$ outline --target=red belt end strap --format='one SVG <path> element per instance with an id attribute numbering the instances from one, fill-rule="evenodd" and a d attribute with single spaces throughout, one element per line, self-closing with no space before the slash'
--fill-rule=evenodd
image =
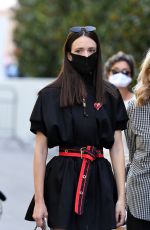
<path id="1" fill-rule="evenodd" d="M 95 160 L 97 158 L 102 158 L 104 157 L 100 150 L 98 150 L 94 151 L 95 153 L 94 155 L 93 153 L 93 146 L 87 146 L 87 148 L 83 148 L 85 149 L 84 151 L 81 147 L 81 153 L 77 152 L 69 152 L 68 148 L 64 151 L 60 151 L 59 155 L 69 157 L 67 156 L 74 157 L 78 157 L 82 158 L 82 163 L 79 177 L 78 182 L 76 194 L 75 201 L 75 213 L 79 214 L 77 215 L 82 215 L 83 213 L 84 204 L 85 200 L 88 183 L 89 179 L 91 162 Z M 92 151 L 90 151 L 91 149 Z"/>

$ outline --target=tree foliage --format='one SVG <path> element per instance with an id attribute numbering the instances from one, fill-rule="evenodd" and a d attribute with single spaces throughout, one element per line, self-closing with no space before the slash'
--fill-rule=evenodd
<path id="1" fill-rule="evenodd" d="M 15 19 L 17 23 L 16 29 L 14 35 L 14 40 L 19 51 L 18 54 L 18 59 L 21 70 L 25 75 L 32 76 L 38 76 L 43 77 L 56 76 L 60 68 L 62 61 L 62 49 L 69 27 L 77 25 L 93 25 L 97 27 L 97 32 L 101 40 L 102 52 L 103 59 L 104 61 L 111 55 L 120 50 L 133 54 L 138 66 L 149 47 L 150 30 L 149 26 L 150 14 L 150 7 L 149 0 L 130 0 L 122 1 L 118 0 L 114 1 L 106 0 L 46 0 L 19 0 L 20 7 L 15 12 Z"/>

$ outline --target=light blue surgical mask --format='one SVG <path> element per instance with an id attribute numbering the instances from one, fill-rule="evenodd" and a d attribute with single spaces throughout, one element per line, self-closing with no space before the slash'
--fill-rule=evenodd
<path id="1" fill-rule="evenodd" d="M 132 81 L 131 77 L 128 76 L 120 72 L 119 73 L 111 75 L 109 78 L 109 82 L 113 84 L 117 87 L 124 88 L 128 86 L 131 82 Z"/>

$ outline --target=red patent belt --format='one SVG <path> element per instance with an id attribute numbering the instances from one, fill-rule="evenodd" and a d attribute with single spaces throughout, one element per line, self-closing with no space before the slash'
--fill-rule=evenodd
<path id="1" fill-rule="evenodd" d="M 68 148 L 64 148 L 60 147 L 59 155 L 61 156 L 70 157 L 78 157 L 82 159 L 82 163 L 80 172 L 78 182 L 75 200 L 75 211 L 78 215 L 82 215 L 83 214 L 83 210 L 85 199 L 88 183 L 89 179 L 89 175 L 91 163 L 92 162 L 97 158 L 103 158 L 103 151 L 99 149 L 97 149 L 93 146 L 86 146 L 88 147 L 83 147 L 78 149 Z"/>

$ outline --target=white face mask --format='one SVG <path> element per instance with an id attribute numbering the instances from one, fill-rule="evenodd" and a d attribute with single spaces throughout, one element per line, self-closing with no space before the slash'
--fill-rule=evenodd
<path id="1" fill-rule="evenodd" d="M 126 87 L 131 83 L 132 79 L 128 76 L 122 73 L 116 73 L 118 74 L 111 75 L 109 78 L 109 82 L 110 82 L 116 86 L 117 87 Z"/>

